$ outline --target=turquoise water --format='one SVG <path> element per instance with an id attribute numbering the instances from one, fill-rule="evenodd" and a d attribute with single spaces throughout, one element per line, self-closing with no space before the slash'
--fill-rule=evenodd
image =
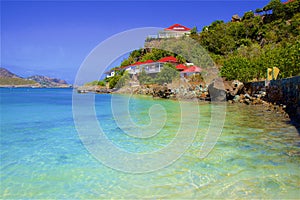
<path id="1" fill-rule="evenodd" d="M 73 119 L 72 108 L 72 89 L 40 89 L 14 88 L 12 89 L 1 89 L 1 139 L 0 143 L 1 169 L 1 179 L 0 197 L 5 199 L 34 198 L 50 199 L 57 198 L 74 198 L 85 199 L 90 198 L 139 199 L 143 198 L 152 199 L 176 198 L 181 199 L 225 198 L 230 199 L 277 198 L 292 199 L 299 198 L 300 182 L 300 138 L 297 130 L 279 115 L 270 112 L 264 111 L 259 107 L 238 105 L 227 105 L 227 114 L 222 134 L 212 152 L 204 159 L 198 158 L 198 152 L 209 125 L 212 105 L 207 103 L 198 105 L 200 110 L 200 121 L 198 133 L 193 143 L 183 156 L 171 165 L 154 172 L 142 174 L 131 174 L 115 170 L 104 165 L 92 156 L 85 148 L 78 136 Z M 179 123 L 180 110 L 177 102 L 162 100 L 153 100 L 147 97 L 132 97 L 130 107 L 134 121 L 141 124 L 149 122 L 148 110 L 154 103 L 164 106 L 168 114 L 166 124 L 161 132 L 154 137 L 144 140 L 127 136 L 123 132 L 114 121 L 110 105 L 111 95 L 95 95 L 97 117 L 108 138 L 121 148 L 125 149 L 130 152 L 143 152 L 154 151 L 167 145 L 176 135 Z M 107 153 L 114 160 L 114 155 Z"/>

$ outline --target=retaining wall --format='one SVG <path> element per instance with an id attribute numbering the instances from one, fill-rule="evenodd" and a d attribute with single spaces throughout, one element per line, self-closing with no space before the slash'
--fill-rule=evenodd
<path id="1" fill-rule="evenodd" d="M 246 88 L 249 92 L 249 93 L 253 94 L 259 91 L 265 91 L 266 93 L 265 99 L 269 102 L 275 103 L 278 105 L 282 104 L 286 106 L 286 110 L 289 115 L 290 115 L 291 119 L 294 119 L 300 122 L 300 76 L 295 76 L 297 77 L 293 77 L 284 79 L 270 81 L 269 85 L 265 87 L 265 83 L 264 81 L 258 82 L 253 82 L 245 84 Z"/>

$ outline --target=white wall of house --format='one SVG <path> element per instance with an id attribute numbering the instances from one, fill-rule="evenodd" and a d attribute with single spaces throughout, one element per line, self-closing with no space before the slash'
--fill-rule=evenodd
<path id="1" fill-rule="evenodd" d="M 185 35 L 189 35 L 190 33 L 190 31 L 173 31 L 163 30 L 165 31 L 160 31 L 158 34 L 158 38 L 170 38 L 174 37 L 176 38 L 181 37 Z"/>
<path id="2" fill-rule="evenodd" d="M 115 74 L 115 72 L 113 71 L 111 71 L 110 74 L 109 74 L 105 77 L 109 78 L 114 76 Z"/>
<path id="3" fill-rule="evenodd" d="M 154 63 L 144 64 L 130 67 L 130 68 L 125 69 L 128 70 L 129 74 L 137 74 L 141 72 L 143 71 L 141 70 L 145 70 L 146 73 L 149 74 L 159 73 L 163 67 L 163 64 L 165 64 L 160 62 L 156 62 Z"/>

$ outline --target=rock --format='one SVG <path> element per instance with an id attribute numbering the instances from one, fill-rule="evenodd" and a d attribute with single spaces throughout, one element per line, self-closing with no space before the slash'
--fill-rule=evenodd
<path id="1" fill-rule="evenodd" d="M 241 18 L 236 14 L 232 16 L 231 22 L 240 22 L 241 20 Z"/>
<path id="2" fill-rule="evenodd" d="M 233 100 L 233 101 L 237 103 L 238 101 L 239 103 L 240 97 L 239 95 L 235 95 L 235 96 Z"/>
<path id="3" fill-rule="evenodd" d="M 155 97 L 164 98 L 168 98 L 166 99 L 170 98 L 170 96 L 172 93 L 170 88 L 169 90 L 167 86 L 156 86 L 158 87 L 154 87 L 153 90 L 152 96 Z"/>
<path id="4" fill-rule="evenodd" d="M 213 80 L 212 83 L 208 85 L 208 90 L 210 97 L 212 101 L 225 101 L 226 99 L 226 94 L 224 86 L 223 81 L 221 78 L 217 78 Z"/>
<path id="5" fill-rule="evenodd" d="M 248 105 L 252 103 L 251 102 L 250 99 L 246 99 L 245 98 L 244 103 Z"/>
<path id="6" fill-rule="evenodd" d="M 244 96 L 246 99 L 251 99 L 251 96 L 250 95 L 246 93 Z"/>
<path id="7" fill-rule="evenodd" d="M 235 80 L 231 82 L 227 81 L 224 82 L 225 92 L 226 90 L 226 96 L 227 100 L 232 100 L 235 96 L 240 94 L 243 93 L 244 85 L 243 83 L 237 80 Z"/>

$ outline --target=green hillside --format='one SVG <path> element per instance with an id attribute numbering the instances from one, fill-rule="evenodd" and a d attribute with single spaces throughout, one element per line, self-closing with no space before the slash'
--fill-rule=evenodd
<path id="1" fill-rule="evenodd" d="M 36 84 L 36 82 L 31 80 L 28 80 L 20 78 L 16 78 L 4 77 L 0 77 L 0 85 L 32 85 Z"/>
<path id="2" fill-rule="evenodd" d="M 197 34 L 192 34 L 192 38 L 196 40 L 205 48 L 210 52 L 211 56 L 219 66 L 223 66 L 220 74 L 230 80 L 237 79 L 244 81 L 256 80 L 265 78 L 266 70 L 269 67 L 278 67 L 280 70 L 279 78 L 283 78 L 300 75 L 300 0 L 289 1 L 288 3 L 283 3 L 279 0 L 272 0 L 269 4 L 262 8 L 255 9 L 255 12 L 250 11 L 245 13 L 240 21 L 225 23 L 222 21 L 215 21 L 209 26 L 204 27 L 201 33 Z"/>
<path id="3" fill-rule="evenodd" d="M 221 75 L 228 80 L 238 79 L 245 82 L 249 81 L 262 80 L 266 78 L 266 72 L 267 68 L 276 67 L 280 68 L 279 78 L 283 78 L 300 75 L 300 0 L 291 0 L 287 3 L 283 3 L 279 0 L 271 0 L 269 4 L 262 8 L 257 8 L 255 12 L 251 11 L 247 12 L 239 19 L 226 23 L 223 21 L 217 20 L 210 25 L 204 27 L 202 31 L 198 33 L 195 27 L 191 33 L 191 37 L 209 52 L 210 56 L 220 69 Z M 138 61 L 143 61 L 151 59 L 155 61 L 165 56 L 176 56 L 182 63 L 186 60 L 179 55 L 157 49 L 141 49 L 132 52 L 128 58 L 122 62 L 121 66 L 126 66 Z M 174 44 L 171 38 L 165 41 L 153 39 L 153 42 L 163 43 L 166 46 Z M 180 46 L 182 52 L 187 52 L 190 50 L 188 46 Z M 177 38 L 176 43 L 181 43 Z"/>

